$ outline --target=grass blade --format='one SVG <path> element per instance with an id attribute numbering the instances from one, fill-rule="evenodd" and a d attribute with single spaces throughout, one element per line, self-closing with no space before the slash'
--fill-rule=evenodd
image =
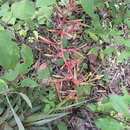
<path id="1" fill-rule="evenodd" d="M 6 93 L 6 98 L 12 112 L 14 116 L 16 122 L 18 126 L 19 130 L 25 130 L 25 129 L 20 119 L 14 110 L 11 104 L 7 95 Z"/>

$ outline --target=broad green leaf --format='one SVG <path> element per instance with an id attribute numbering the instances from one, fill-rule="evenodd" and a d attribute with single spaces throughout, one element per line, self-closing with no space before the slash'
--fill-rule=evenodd
<path id="1" fill-rule="evenodd" d="M 91 103 L 92 104 L 89 104 L 86 106 L 94 112 L 98 111 L 97 110 L 96 105 Z"/>
<path id="2" fill-rule="evenodd" d="M 103 0 L 94 0 L 94 5 L 95 3 L 96 7 L 101 9 L 104 8 L 105 5 L 104 4 L 102 1 Z"/>
<path id="3" fill-rule="evenodd" d="M 20 72 L 16 69 L 14 70 L 10 70 L 2 76 L 1 75 L 2 79 L 5 79 L 9 81 L 12 81 L 16 79 L 19 73 Z"/>
<path id="4" fill-rule="evenodd" d="M 90 30 L 86 30 L 86 31 L 90 37 L 91 38 L 96 41 L 98 41 L 98 38 L 96 34 Z"/>
<path id="5" fill-rule="evenodd" d="M 103 7 L 102 1 L 100 0 L 80 0 L 80 2 L 84 10 L 88 15 L 92 17 L 93 21 L 92 20 L 92 24 L 95 28 L 99 28 L 100 27 L 99 16 L 96 14 L 95 13 L 97 6 L 99 8 Z"/>
<path id="6" fill-rule="evenodd" d="M 96 8 L 95 3 L 94 5 L 94 0 L 81 0 L 81 4 L 84 10 L 89 16 L 93 17 L 95 15 L 94 12 Z"/>
<path id="7" fill-rule="evenodd" d="M 113 46 L 109 47 L 108 47 L 104 49 L 103 53 L 106 55 L 111 54 L 116 52 L 116 48 Z"/>
<path id="8" fill-rule="evenodd" d="M 3 31 L 1 29 L 0 34 L 0 38 L 1 36 L 0 41 L 0 65 L 5 68 L 7 69 L 11 69 L 15 68 L 15 67 L 19 60 L 19 50 L 16 43 L 11 41 L 11 38 L 13 38 L 13 34 L 12 36 L 9 32 Z"/>
<path id="9" fill-rule="evenodd" d="M 15 36 L 11 33 L 7 31 L 3 30 L 0 30 L 0 35 L 1 39 L 0 37 L 0 42 L 4 42 L 11 41 L 12 38 L 15 38 Z"/>
<path id="10" fill-rule="evenodd" d="M 0 80 L 0 92 L 5 90 L 6 88 L 7 90 L 7 85 L 5 81 L 1 79 Z"/>
<path id="11" fill-rule="evenodd" d="M 95 121 L 96 126 L 102 130 L 121 130 L 123 127 L 123 125 L 119 124 L 121 123 L 111 118 L 101 118 Z"/>
<path id="12" fill-rule="evenodd" d="M 4 28 L 1 24 L 0 27 L 0 32 L 1 30 L 4 31 Z"/>
<path id="13" fill-rule="evenodd" d="M 31 66 L 33 63 L 33 55 L 32 50 L 29 46 L 25 45 L 23 45 L 21 51 L 21 55 L 24 60 L 24 64 L 28 65 L 26 66 Z"/>
<path id="14" fill-rule="evenodd" d="M 61 130 L 68 130 L 67 127 L 66 123 L 62 121 L 58 124 L 58 129 Z"/>
<path id="15" fill-rule="evenodd" d="M 50 104 L 46 104 L 44 107 L 44 111 L 43 109 L 44 113 L 48 113 L 50 111 L 51 107 L 51 105 Z"/>
<path id="16" fill-rule="evenodd" d="M 28 99 L 28 95 L 27 97 L 26 95 L 22 93 L 18 93 L 26 102 L 30 108 L 32 108 L 32 104 L 29 98 Z"/>
<path id="17" fill-rule="evenodd" d="M 0 9 L 0 17 L 5 15 L 6 13 L 6 11 L 7 13 L 9 9 L 9 5 L 7 1 L 6 3 L 3 4 Z"/>
<path id="18" fill-rule="evenodd" d="M 99 111 L 110 113 L 110 112 L 115 110 L 112 104 L 112 101 L 107 99 L 108 100 L 104 102 L 106 103 L 102 103 L 97 106 L 97 111 L 98 111 L 101 112 Z M 130 105 L 130 96 L 127 94 L 123 95 L 125 96 L 120 96 L 125 103 L 125 104 Z M 119 99 L 120 99 L 120 98 L 119 97 Z M 118 102 L 119 102 L 119 101 L 118 100 Z"/>
<path id="19" fill-rule="evenodd" d="M 92 24 L 95 28 L 99 28 L 100 26 L 100 24 L 99 19 L 100 21 L 99 16 L 95 13 L 97 6 L 98 8 L 101 7 L 99 8 L 103 7 L 102 1 L 100 0 L 80 0 L 80 2 L 85 12 L 91 17 L 92 17 L 93 21 L 92 20 Z"/>
<path id="20" fill-rule="evenodd" d="M 130 47 L 130 40 L 126 39 L 122 38 L 124 37 L 119 36 L 115 36 L 114 38 L 115 42 L 116 42 L 127 47 Z"/>
<path id="21" fill-rule="evenodd" d="M 94 54 L 98 52 L 100 48 L 98 47 L 94 47 L 91 49 L 90 50 L 87 55 L 89 55 Z"/>
<path id="22" fill-rule="evenodd" d="M 129 18 L 130 16 L 130 10 L 128 8 L 126 11 L 127 18 Z"/>
<path id="23" fill-rule="evenodd" d="M 50 75 L 50 70 L 47 66 L 43 71 L 39 72 L 38 73 L 38 77 L 41 79 L 47 79 Z"/>
<path id="24" fill-rule="evenodd" d="M 27 73 L 29 69 L 30 65 L 31 66 L 33 62 L 33 55 L 32 50 L 29 46 L 25 45 L 23 45 L 21 49 L 21 57 L 22 57 L 24 61 L 23 62 L 25 63 L 18 63 L 14 69 L 10 70 L 2 76 L 2 78 L 7 80 L 11 81 L 15 80 L 20 73 Z"/>
<path id="25" fill-rule="evenodd" d="M 39 86 L 39 84 L 37 82 L 30 78 L 28 78 L 24 79 L 21 83 L 21 86 L 26 87 L 34 88 Z"/>
<path id="26" fill-rule="evenodd" d="M 126 18 L 124 21 L 126 25 L 127 23 L 129 30 L 130 28 L 130 22 L 129 18 Z"/>
<path id="27" fill-rule="evenodd" d="M 18 74 L 23 73 L 23 74 L 28 73 L 29 69 L 29 65 L 28 67 L 25 63 L 19 64 L 21 63 L 18 63 L 13 73 L 15 73 L 15 70 L 17 72 L 18 70 Z"/>
<path id="28" fill-rule="evenodd" d="M 21 49 L 21 57 L 23 58 L 24 62 L 25 63 L 19 64 L 21 63 L 17 64 L 16 69 L 17 71 L 18 69 L 19 73 L 27 73 L 29 68 L 33 63 L 33 55 L 32 50 L 29 46 L 25 45 L 23 45 Z"/>
<path id="29" fill-rule="evenodd" d="M 102 104 L 100 104 L 98 105 L 97 110 L 98 111 L 106 112 L 109 113 L 110 111 L 114 111 L 113 106 L 112 108 L 112 103 L 110 102 Z"/>
<path id="30" fill-rule="evenodd" d="M 123 96 L 119 96 L 115 94 L 111 94 L 110 97 L 110 101 L 113 107 L 117 112 L 122 114 L 125 115 L 129 115 L 128 104 L 124 101 Z"/>
<path id="31" fill-rule="evenodd" d="M 25 129 L 20 119 L 13 108 L 11 104 L 7 95 L 6 94 L 6 98 L 12 112 L 14 116 L 16 122 L 18 126 L 19 130 L 25 130 Z"/>
<path id="32" fill-rule="evenodd" d="M 122 31 L 120 31 L 116 29 L 114 29 L 110 30 L 107 34 L 108 34 L 112 36 L 119 36 L 124 34 L 124 32 Z"/>
<path id="33" fill-rule="evenodd" d="M 37 0 L 36 3 L 36 7 L 44 7 L 51 6 L 56 3 L 56 0 Z"/>
<path id="34" fill-rule="evenodd" d="M 128 9 L 127 8 L 126 14 L 127 16 L 125 20 L 124 21 L 126 25 L 127 23 L 129 30 L 130 28 L 130 10 Z"/>
<path id="35" fill-rule="evenodd" d="M 52 8 L 50 7 L 41 7 L 43 8 L 39 8 L 37 12 L 36 10 L 35 16 L 38 20 L 38 23 L 41 24 L 45 24 L 46 21 L 50 21 L 52 13 Z"/>
<path id="36" fill-rule="evenodd" d="M 130 56 L 130 50 L 126 50 L 122 52 L 121 53 L 118 57 L 118 61 L 121 62 L 124 60 L 127 60 Z"/>
<path id="37" fill-rule="evenodd" d="M 23 19 L 21 20 L 31 19 L 34 14 L 35 10 L 35 6 L 34 2 L 32 2 L 28 0 L 21 0 L 23 1 L 15 2 L 14 3 L 11 8 L 11 10 L 13 14 L 16 18 Z"/>
<path id="38" fill-rule="evenodd" d="M 94 27 L 95 28 L 100 28 L 101 27 L 100 23 L 100 19 L 98 15 L 96 13 L 94 16 L 93 14 L 93 19 L 92 24 Z"/>
<path id="39" fill-rule="evenodd" d="M 16 18 L 11 16 L 13 15 L 12 14 L 9 10 L 8 13 L 7 11 L 3 17 L 2 16 L 2 21 L 6 23 L 6 24 L 10 24 L 14 25 L 16 20 Z"/>

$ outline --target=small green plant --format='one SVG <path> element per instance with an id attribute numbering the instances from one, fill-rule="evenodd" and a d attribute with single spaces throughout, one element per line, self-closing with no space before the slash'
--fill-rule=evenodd
<path id="1" fill-rule="evenodd" d="M 120 130 L 126 128 L 128 128 L 130 125 L 127 121 L 129 120 L 129 107 L 128 107 L 130 104 L 129 105 L 130 98 L 129 94 L 125 92 L 124 96 L 120 96 L 115 94 L 110 94 L 109 97 L 103 99 L 101 103 L 95 106 L 96 105 L 90 104 L 88 106 L 89 108 L 96 112 L 99 112 L 103 114 L 102 116 L 103 117 L 94 121 L 98 128 L 101 128 L 103 130 L 109 129 L 113 129 L 113 130 L 115 129 Z"/>

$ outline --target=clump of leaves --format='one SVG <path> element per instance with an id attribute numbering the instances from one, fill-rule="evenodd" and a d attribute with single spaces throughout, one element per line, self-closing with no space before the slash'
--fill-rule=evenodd
<path id="1" fill-rule="evenodd" d="M 87 102 L 85 101 L 74 104 L 69 100 L 72 99 L 77 100 L 83 97 L 84 93 L 88 95 L 92 82 L 103 77 L 97 75 L 93 77 L 81 71 L 81 65 L 85 57 L 81 53 L 81 49 L 85 47 L 83 46 L 76 47 L 75 42 L 76 37 L 80 37 L 79 35 L 84 30 L 85 35 L 87 36 L 97 43 L 95 48 L 93 48 L 86 54 L 89 55 L 99 52 L 100 58 L 104 59 L 106 55 L 114 54 L 118 53 L 118 46 L 123 45 L 126 49 L 121 52 L 119 57 L 117 58 L 119 62 L 128 59 L 130 55 L 129 50 L 129 40 L 123 37 L 126 33 L 119 30 L 117 24 L 124 23 L 130 28 L 130 23 L 129 19 L 130 15 L 129 7 L 129 1 L 124 2 L 126 6 L 118 1 L 116 0 L 112 1 L 92 0 L 64 0 L 58 1 L 59 7 L 57 4 L 56 0 L 42 0 L 30 1 L 26 0 L 18 1 L 12 1 L 2 0 L 0 3 L 1 4 L 0 13 L 0 64 L 2 71 L 0 78 L 0 117 L 1 115 L 0 125 L 4 124 L 6 129 L 10 129 L 17 125 L 19 129 L 24 130 L 24 127 L 38 129 L 45 124 L 68 115 L 70 112 L 54 114 L 60 110 L 64 110 L 80 106 Z M 104 117 L 95 121 L 98 128 L 105 130 L 113 129 L 117 130 L 125 128 L 129 123 L 127 122 L 129 113 L 129 95 L 120 96 L 113 94 L 111 94 L 107 102 L 99 104 L 96 108 L 93 104 L 89 106 L 97 112 L 104 113 Z M 42 63 L 38 69 L 38 73 L 31 77 L 30 74 L 33 70 L 32 66 L 35 61 L 31 47 L 26 43 L 26 38 L 28 43 L 37 40 L 41 43 L 46 44 L 47 50 L 56 60 L 57 68 L 63 73 L 61 74 L 51 75 L 52 69 L 47 66 L 46 68 Z M 39 30 L 37 30 L 37 26 L 45 24 L 47 29 L 56 39 L 51 40 L 45 36 L 39 36 Z M 117 46 L 113 45 L 102 50 L 98 45 L 104 43 L 109 43 L 115 41 Z M 97 13 L 105 10 L 109 10 L 105 20 L 101 21 L 102 16 Z M 53 20 L 58 28 L 50 29 L 51 17 L 54 10 Z M 66 124 L 61 121 L 58 125 L 58 129 L 67 129 Z M 89 16 L 91 20 L 90 24 L 87 26 L 85 16 Z M 39 84 L 39 79 L 45 82 L 49 82 L 49 86 Z M 81 19 L 76 19 L 75 15 L 75 12 L 81 13 Z M 16 40 L 15 35 L 20 38 L 22 45 L 17 43 Z M 55 88 L 59 99 L 61 100 L 60 104 L 55 93 Z M 34 36 L 27 35 L 31 30 Z M 82 67 L 86 67 L 86 63 L 84 63 Z M 14 115 L 15 123 L 12 119 Z M 83 11 L 87 14 L 82 15 Z M 74 47 L 71 47 L 73 43 Z M 35 108 L 35 102 L 37 102 Z M 9 113 L 11 109 L 12 113 Z M 42 128 L 43 129 L 47 127 Z"/>
<path id="2" fill-rule="evenodd" d="M 104 98 L 101 103 L 97 105 L 91 104 L 88 105 L 89 108 L 96 112 L 99 112 L 103 114 L 103 117 L 99 118 L 100 119 L 95 120 L 95 125 L 96 123 L 97 127 L 102 129 L 103 130 L 110 129 L 114 129 L 112 128 L 119 130 L 123 129 L 124 128 L 128 128 L 130 125 L 127 121 L 129 120 L 129 108 L 130 102 L 129 104 L 130 98 L 130 97 L 128 93 L 126 91 L 125 94 L 122 96 L 121 96 L 114 94 L 110 94 L 109 97 L 105 98 L 107 97 Z"/>

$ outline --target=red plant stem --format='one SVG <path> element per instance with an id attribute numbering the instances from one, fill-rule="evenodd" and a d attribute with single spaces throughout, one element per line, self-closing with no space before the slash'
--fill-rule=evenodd
<path id="1" fill-rule="evenodd" d="M 65 94 L 66 93 L 70 95 L 65 97 L 73 99 L 77 99 L 76 93 L 77 91 L 77 87 L 82 80 L 78 80 L 78 74 L 77 74 L 75 78 L 74 71 L 74 65 L 76 69 L 76 73 L 78 73 L 78 72 L 79 60 L 78 62 L 75 55 L 73 58 L 74 59 L 66 59 L 64 52 L 76 53 L 76 52 L 80 50 L 83 46 L 78 48 L 69 48 L 67 49 L 63 48 L 63 42 L 62 42 L 65 37 L 73 38 L 73 34 L 77 33 L 78 29 L 79 31 L 79 26 L 83 24 L 79 22 L 82 20 L 68 20 L 68 13 L 74 11 L 80 10 L 83 8 L 77 8 L 76 5 L 76 0 L 69 0 L 68 4 L 65 6 L 66 8 L 65 14 L 63 10 L 57 6 L 56 9 L 56 21 L 60 26 L 61 29 L 50 30 L 50 31 L 58 34 L 59 36 L 60 34 L 60 42 L 52 41 L 42 37 L 38 37 L 40 38 L 39 42 L 49 44 L 55 47 L 57 52 L 56 53 L 50 50 L 53 53 L 58 57 L 61 57 L 63 59 L 64 63 L 64 65 L 63 66 L 67 68 L 67 74 L 69 74 L 70 78 L 66 77 L 63 79 L 58 80 L 53 83 L 56 85 L 57 92 L 60 99 L 61 93 Z M 63 89 L 63 82 L 66 82 L 66 85 L 69 86 L 70 86 L 70 79 L 73 82 L 74 86 L 74 90 L 68 90 L 67 86 L 66 89 L 67 89 L 66 91 L 62 91 Z M 67 27 L 66 27 L 66 23 L 68 23 L 71 25 Z M 56 46 L 60 47 L 61 48 L 57 48 L 58 47 Z"/>
<path id="2" fill-rule="evenodd" d="M 76 24 L 80 24 L 80 21 L 82 20 L 64 20 L 65 23 Z"/>
<path id="3" fill-rule="evenodd" d="M 68 49 L 61 49 L 65 52 L 75 52 L 81 49 L 79 48 L 70 48 Z"/>
<path id="4" fill-rule="evenodd" d="M 45 38 L 41 37 L 38 37 L 40 38 L 39 42 L 48 44 L 57 45 L 58 43 L 57 42 L 53 42 Z"/>

